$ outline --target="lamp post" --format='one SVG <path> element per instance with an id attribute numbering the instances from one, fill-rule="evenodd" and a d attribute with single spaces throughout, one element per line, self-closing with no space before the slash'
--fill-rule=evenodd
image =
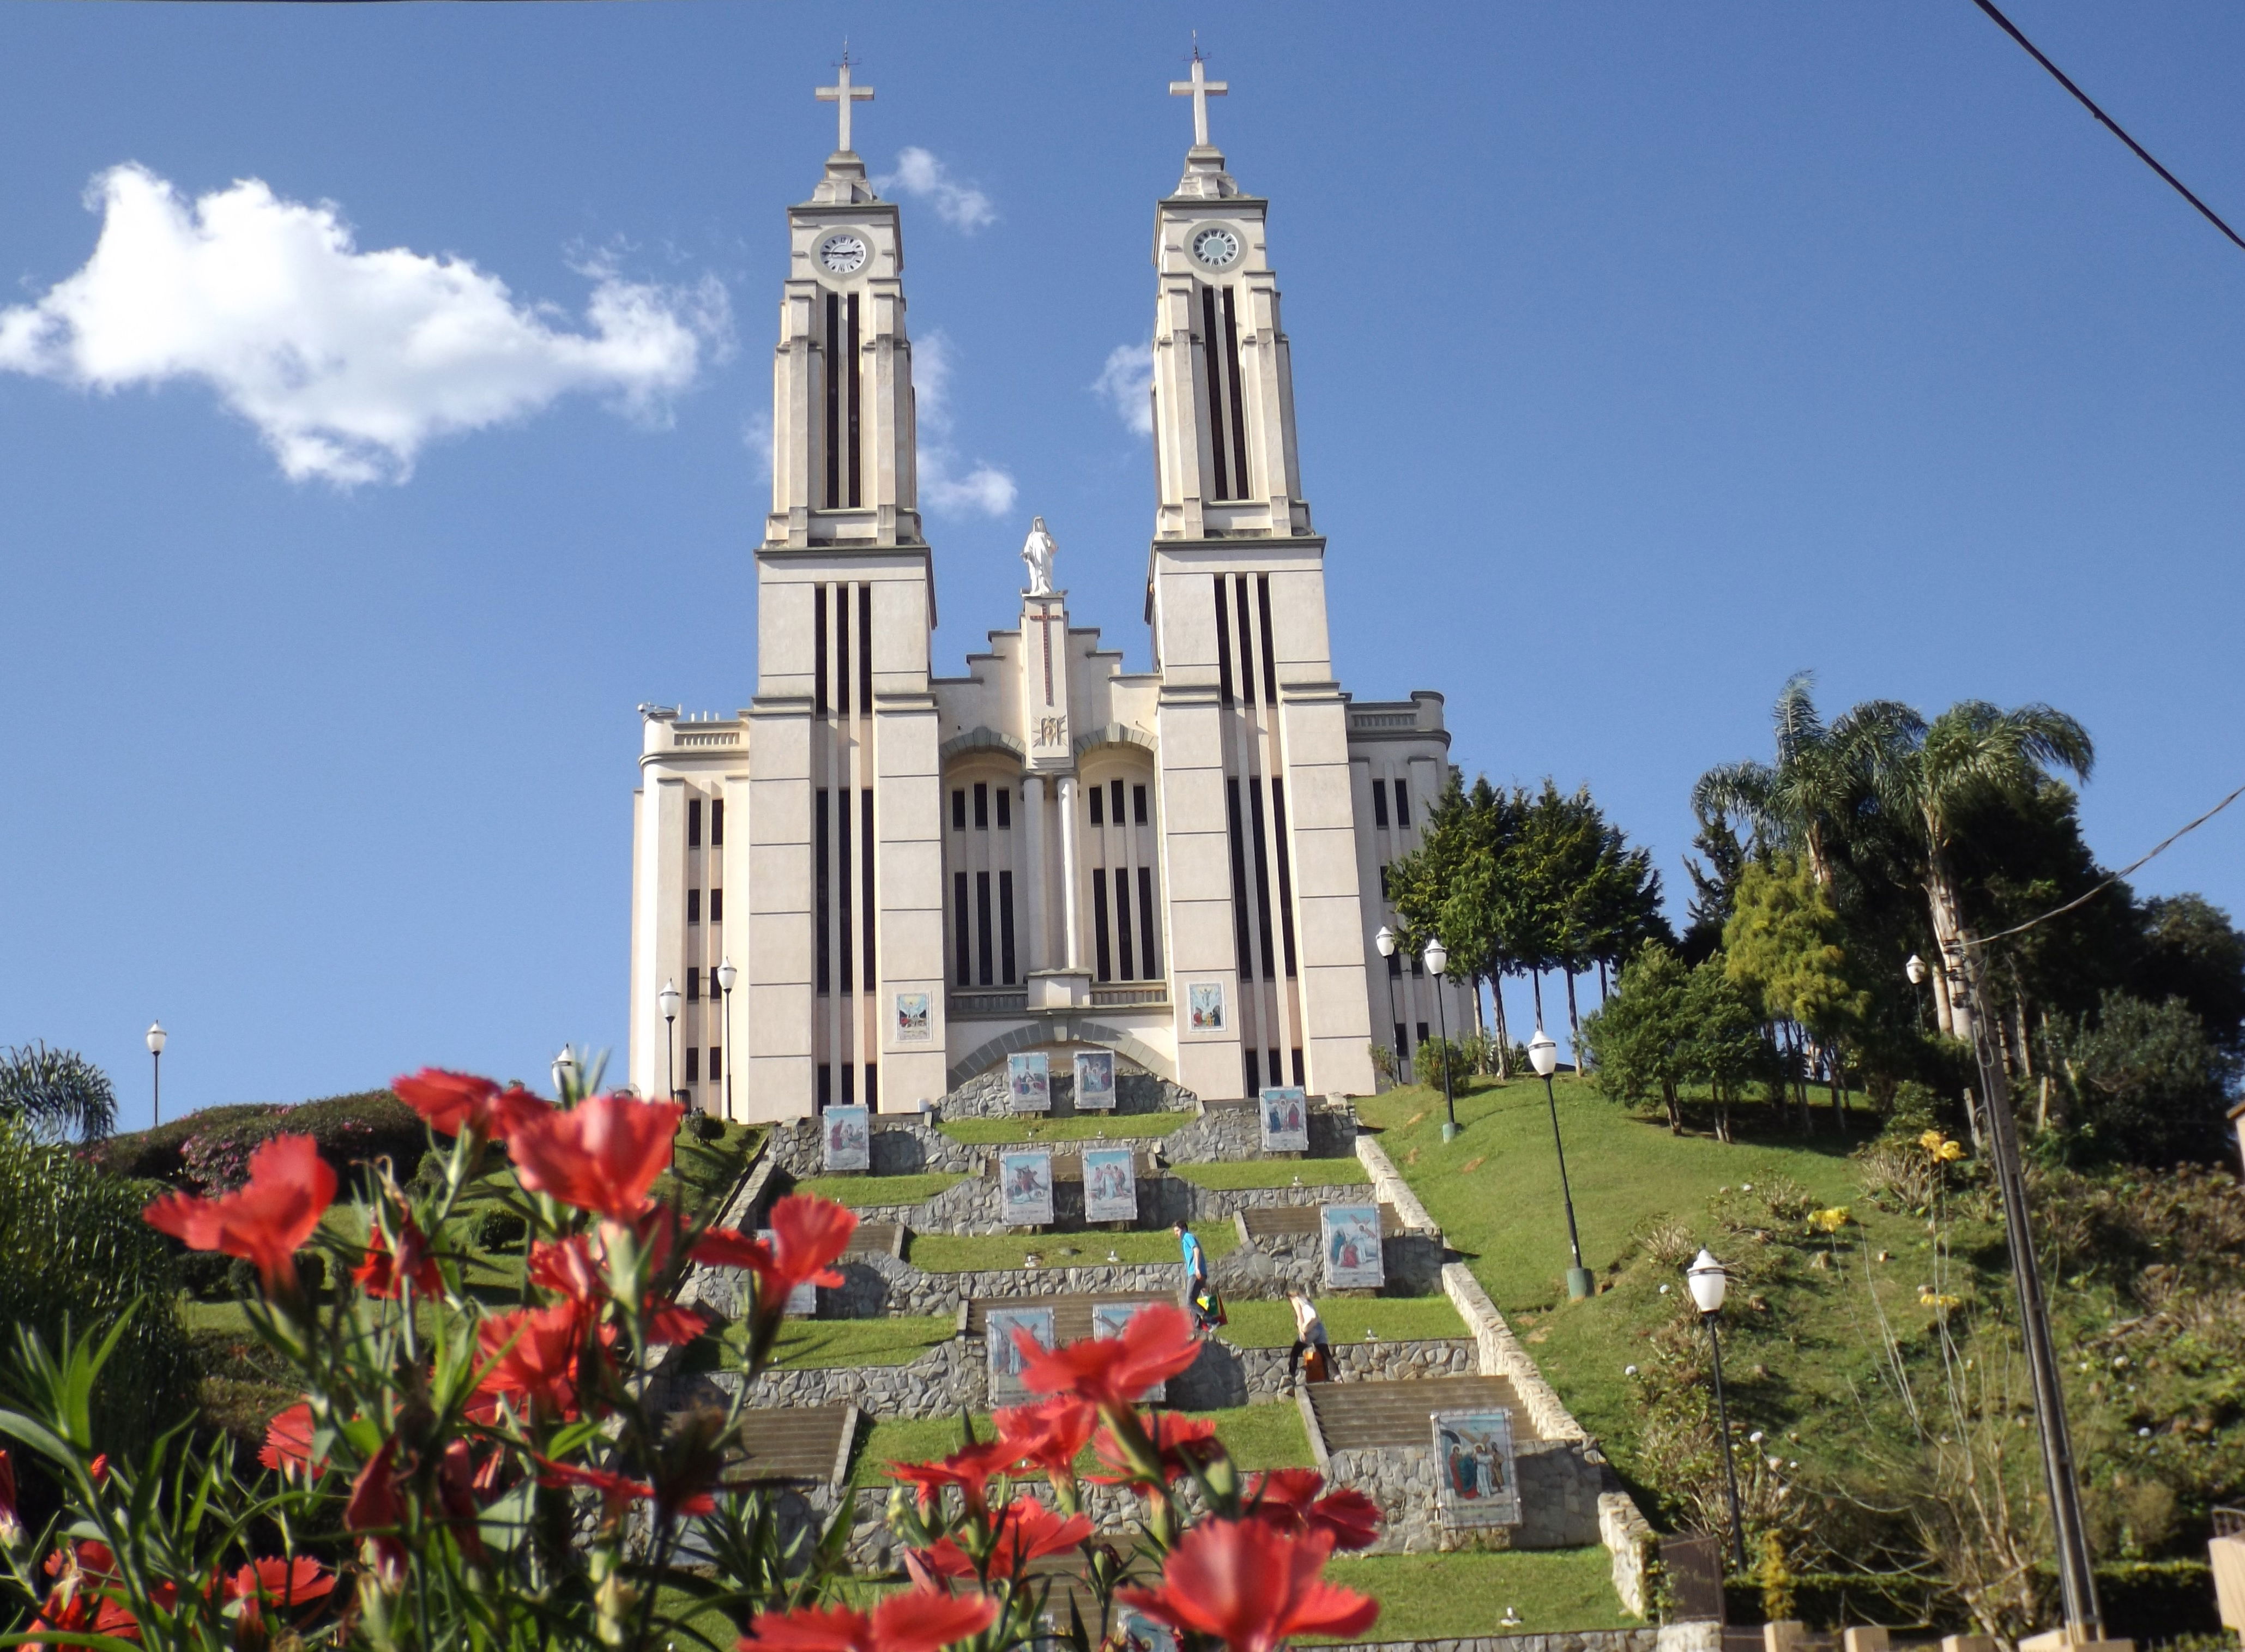
<path id="1" fill-rule="evenodd" d="M 659 995 L 659 1002 L 666 1023 L 668 1097 L 674 1104 L 679 1098 L 675 1083 L 675 1024 L 682 999 L 673 980 L 667 980 L 665 987 Z"/>
<path id="2" fill-rule="evenodd" d="M 1396 937 L 1392 928 L 1384 924 L 1374 937 L 1376 948 L 1384 960 L 1393 959 L 1396 950 Z M 1391 1024 L 1400 1025 L 1396 1014 L 1394 976 L 1390 972 L 1387 981 L 1391 1009 Z M 1400 1067 L 1406 1058 L 1399 1039 L 1397 1059 Z"/>
<path id="3" fill-rule="evenodd" d="M 160 1057 L 167 1040 L 167 1034 L 159 1023 L 153 1023 L 146 1036 L 145 1042 L 152 1056 L 152 1123 L 160 1125 Z"/>
<path id="4" fill-rule="evenodd" d="M 1534 1069 L 1545 1083 L 1568 1227 L 1572 1265 L 1565 1274 L 1569 1299 L 1581 1301 L 1593 1295 L 1594 1282 L 1591 1275 L 1584 1265 L 1557 1111 L 1553 1079 L 1557 1064 L 1557 1044 L 1539 1025 L 1527 1050 Z"/>
<path id="5" fill-rule="evenodd" d="M 730 993 L 737 978 L 737 972 L 727 955 L 716 972 L 723 1001 L 724 1097 L 725 1115 L 729 1121 L 733 1118 L 731 1079 L 737 1052 L 730 1030 L 729 1003 Z"/>
<path id="6" fill-rule="evenodd" d="M 566 1104 L 575 1100 L 575 1088 L 580 1069 L 579 1061 L 572 1045 L 566 1044 L 551 1064 L 551 1071 L 558 1098 Z"/>
<path id="7" fill-rule="evenodd" d="M 1455 1139 L 1459 1130 L 1455 1113 L 1451 1071 L 1454 1064 L 1448 1043 L 1443 976 L 1448 959 L 1447 950 L 1437 937 L 1428 942 L 1424 950 L 1426 965 L 1436 980 L 1435 995 L 1444 1049 L 1442 1062 L 1446 1110 L 1446 1121 L 1442 1129 L 1442 1139 L 1447 1142 Z"/>
<path id="8" fill-rule="evenodd" d="M 1709 1334 L 1713 1356 L 1713 1378 L 1722 1441 L 1737 1567 L 1742 1574 L 1748 1568 L 1732 1442 L 1728 1429 L 1716 1320 L 1726 1292 L 1727 1276 L 1720 1263 L 1704 1247 L 1687 1270 L 1687 1285 Z"/>
<path id="9" fill-rule="evenodd" d="M 1922 1023 L 1924 1018 L 1924 1000 L 1923 985 L 1929 972 L 1922 957 L 1913 952 L 1903 966 L 1906 977 L 1917 991 L 1916 995 L 1920 1007 Z"/>

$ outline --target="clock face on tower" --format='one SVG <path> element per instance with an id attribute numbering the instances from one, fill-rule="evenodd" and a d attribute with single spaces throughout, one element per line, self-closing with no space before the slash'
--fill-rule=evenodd
<path id="1" fill-rule="evenodd" d="M 1211 269 L 1222 269 L 1232 263 L 1239 255 L 1241 244 L 1238 235 L 1229 228 L 1217 226 L 1204 228 L 1196 233 L 1190 239 L 1190 251 L 1197 261 Z"/>
<path id="2" fill-rule="evenodd" d="M 827 271 L 837 274 L 850 274 L 860 269 L 868 255 L 866 243 L 855 234 L 842 233 L 830 235 L 818 244 L 816 255 L 818 262 Z"/>

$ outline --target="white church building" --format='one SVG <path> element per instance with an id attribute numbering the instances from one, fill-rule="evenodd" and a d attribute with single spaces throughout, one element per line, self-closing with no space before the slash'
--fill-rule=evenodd
<path id="1" fill-rule="evenodd" d="M 1029 535 L 1021 611 L 953 676 L 935 674 L 936 557 L 917 506 L 914 404 L 899 207 L 877 198 L 849 139 L 852 104 L 872 94 L 839 73 L 840 144 L 809 200 L 790 208 L 774 377 L 772 506 L 757 550 L 757 683 L 745 710 L 722 721 L 646 705 L 634 824 L 629 1079 L 639 1091 L 749 1121 L 798 1117 L 834 1104 L 915 1112 L 1022 1050 L 1105 1049 L 1211 1101 L 1294 1084 L 1317 1093 L 1372 1091 L 1374 1043 L 1407 1054 L 1440 1026 L 1434 977 L 1377 951 L 1386 867 L 1410 849 L 1448 771 L 1441 695 L 1363 703 L 1333 680 L 1321 539 L 1299 473 L 1293 384 L 1262 200 L 1242 193 L 1208 138 L 1206 99 L 1224 90 L 1193 64 L 1194 145 L 1156 221 L 1152 411 L 1156 500 L 1144 585 L 1153 670 L 1136 673 L 1072 615 L 1041 519 Z M 1452 989 L 1446 1012 L 1453 1037 L 1472 1019 L 1467 995 Z"/>

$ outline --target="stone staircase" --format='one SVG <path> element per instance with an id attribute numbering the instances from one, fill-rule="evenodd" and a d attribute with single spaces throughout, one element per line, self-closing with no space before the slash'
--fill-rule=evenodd
<path id="1" fill-rule="evenodd" d="M 735 1485 L 777 1481 L 806 1481 L 838 1484 L 845 1478 L 860 1411 L 853 1404 L 743 1412 L 740 1458 L 726 1471 L 725 1482 Z"/>
<path id="2" fill-rule="evenodd" d="M 1430 1415 L 1435 1411 L 1510 1408 L 1516 1444 L 1537 1438 L 1509 1380 L 1498 1377 L 1463 1376 L 1426 1379 L 1309 1384 L 1303 1390 L 1322 1458 L 1337 1451 L 1428 1446 L 1431 1436 Z"/>
<path id="3" fill-rule="evenodd" d="M 985 1335 L 987 1312 L 991 1308 L 1021 1309 L 1051 1308 L 1054 1311 L 1055 1335 L 1060 1344 L 1085 1338 L 1093 1335 L 1092 1309 L 1095 1304 L 1177 1303 L 1179 1298 L 1175 1291 L 1117 1292 L 1060 1294 L 1036 1296 L 974 1297 L 962 1305 L 961 1334 L 978 1337 Z"/>
<path id="4" fill-rule="evenodd" d="M 1315 1204 L 1251 1207 L 1238 1211 L 1237 1219 L 1245 1237 L 1251 1242 L 1317 1235 L 1320 1231 L 1320 1207 Z M 1384 1203 L 1380 1206 L 1382 1239 L 1394 1239 L 1407 1231 L 1394 1205 Z M 1327 1194 L 1333 1203 L 1349 1202 L 1354 1197 L 1353 1189 L 1345 1187 L 1314 1190 Z"/>

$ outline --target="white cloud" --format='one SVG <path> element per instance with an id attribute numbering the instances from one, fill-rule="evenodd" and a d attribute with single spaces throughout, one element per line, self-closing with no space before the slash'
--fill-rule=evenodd
<path id="1" fill-rule="evenodd" d="M 918 490 L 923 504 L 939 514 L 979 513 L 996 517 L 1009 513 L 1019 493 L 1014 479 L 1007 471 L 978 459 L 966 470 L 950 440 L 953 423 L 947 392 L 953 364 L 950 341 L 940 330 L 933 330 L 912 343 L 912 372 L 918 426 Z"/>
<path id="2" fill-rule="evenodd" d="M 417 452 L 434 438 L 519 419 L 571 391 L 606 392 L 632 416 L 661 420 L 669 397 L 694 382 L 705 343 L 723 352 L 732 332 L 725 289 L 712 275 L 688 291 L 626 280 L 600 255 L 579 265 L 593 283 L 582 330 L 568 330 L 557 306 L 517 304 L 505 282 L 462 259 L 396 248 L 363 253 L 335 204 L 288 202 L 253 178 L 187 202 L 168 181 L 130 163 L 98 176 L 86 202 L 105 221 L 90 261 L 31 304 L 0 309 L 0 368 L 98 391 L 199 379 L 257 428 L 291 479 L 318 478 L 340 486 L 409 477 Z"/>
<path id="3" fill-rule="evenodd" d="M 968 235 L 997 221 L 997 214 L 988 196 L 978 187 L 953 179 L 945 163 L 926 148 L 909 146 L 899 153 L 895 171 L 873 180 L 878 190 L 926 201 L 944 222 Z"/>
<path id="4" fill-rule="evenodd" d="M 1100 375 L 1090 388 L 1110 402 L 1117 413 L 1132 431 L 1143 437 L 1152 433 L 1151 398 L 1153 371 L 1151 343 L 1119 345 L 1109 352 Z"/>

